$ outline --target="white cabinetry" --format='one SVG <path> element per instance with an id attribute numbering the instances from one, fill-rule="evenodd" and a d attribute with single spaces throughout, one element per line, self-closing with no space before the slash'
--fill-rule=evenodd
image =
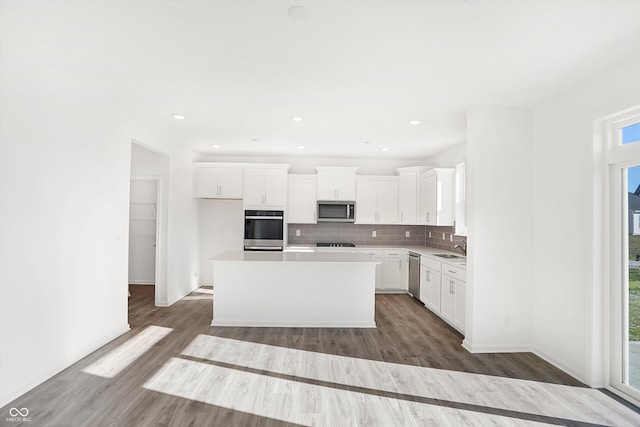
<path id="1" fill-rule="evenodd" d="M 436 168 L 421 173 L 419 187 L 419 223 L 427 225 L 445 225 L 450 226 L 454 224 L 454 189 L 455 169 L 451 168 Z"/>
<path id="2" fill-rule="evenodd" d="M 422 172 L 429 168 L 424 167 L 409 167 L 405 168 L 399 168 L 396 170 L 399 180 L 398 202 L 399 224 L 413 225 L 418 224 L 418 192 L 420 177 Z"/>
<path id="3" fill-rule="evenodd" d="M 244 168 L 244 175 L 243 183 L 244 206 L 269 206 L 284 207 L 286 201 L 287 185 L 287 172 L 288 166 L 281 166 L 270 168 Z"/>
<path id="4" fill-rule="evenodd" d="M 456 165 L 455 172 L 455 234 L 466 236 L 467 234 L 466 209 L 466 166 L 464 162 L 460 164 Z"/>
<path id="5" fill-rule="evenodd" d="M 356 196 L 355 181 L 355 173 L 358 168 L 350 167 L 316 167 L 317 174 L 317 200 L 331 200 L 354 201 Z"/>
<path id="6" fill-rule="evenodd" d="M 464 334 L 465 328 L 466 300 L 466 270 L 445 264 L 443 264 L 441 286 L 441 296 L 442 300 L 441 311 L 441 317 L 459 331 Z"/>
<path id="7" fill-rule="evenodd" d="M 441 314 L 441 263 L 422 256 L 421 258 L 420 275 L 420 300 L 432 311 L 437 314 Z"/>
<path id="8" fill-rule="evenodd" d="M 361 224 L 395 224 L 398 220 L 398 178 L 387 176 L 380 177 L 374 176 L 367 176 L 356 179 L 356 223 Z"/>
<path id="9" fill-rule="evenodd" d="M 316 184 L 317 180 L 316 175 L 307 175 L 301 174 L 297 175 L 291 174 L 288 177 L 288 208 L 286 215 L 288 223 L 313 224 L 317 223 L 317 211 Z"/>
<path id="10" fill-rule="evenodd" d="M 406 251 L 402 250 L 384 250 L 384 257 L 383 278 L 381 288 L 383 290 L 407 290 L 408 288 L 404 275 Z"/>
<path id="11" fill-rule="evenodd" d="M 196 163 L 194 169 L 194 198 L 242 199 L 243 177 L 243 170 L 241 166 L 236 166 L 232 164 L 206 163 Z"/>

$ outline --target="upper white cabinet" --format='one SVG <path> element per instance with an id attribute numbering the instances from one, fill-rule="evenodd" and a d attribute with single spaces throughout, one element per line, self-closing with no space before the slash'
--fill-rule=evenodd
<path id="1" fill-rule="evenodd" d="M 413 225 L 418 224 L 418 190 L 421 173 L 429 168 L 423 167 L 407 167 L 405 168 L 398 168 L 396 171 L 399 179 L 398 186 L 398 215 L 399 213 L 398 223 L 401 224 Z"/>
<path id="2" fill-rule="evenodd" d="M 356 197 L 355 175 L 357 168 L 351 167 L 316 167 L 317 175 L 317 200 L 331 200 L 354 201 Z"/>
<path id="3" fill-rule="evenodd" d="M 421 173 L 419 185 L 419 214 L 418 223 L 427 225 L 450 226 L 454 225 L 454 197 L 455 169 L 451 168 L 435 168 Z"/>
<path id="4" fill-rule="evenodd" d="M 317 175 L 295 174 L 288 175 L 288 208 L 286 215 L 288 223 L 313 224 L 317 223 L 317 206 L 316 187 Z"/>
<path id="5" fill-rule="evenodd" d="M 466 207 L 466 166 L 465 162 L 460 164 L 456 165 L 455 172 L 455 234 L 466 236 L 467 234 Z"/>
<path id="6" fill-rule="evenodd" d="M 393 224 L 398 222 L 398 177 L 392 176 L 363 176 L 356 179 L 356 223 L 361 224 Z"/>
<path id="7" fill-rule="evenodd" d="M 263 207 L 270 206 L 282 207 L 286 204 L 287 184 L 287 177 L 288 165 L 274 165 L 269 167 L 248 167 L 244 169 L 243 188 L 243 197 L 245 206 Z"/>
<path id="8" fill-rule="evenodd" d="M 242 199 L 243 179 L 243 167 L 232 164 L 210 163 L 196 163 L 194 166 L 194 197 L 199 198 L 238 199 Z"/>

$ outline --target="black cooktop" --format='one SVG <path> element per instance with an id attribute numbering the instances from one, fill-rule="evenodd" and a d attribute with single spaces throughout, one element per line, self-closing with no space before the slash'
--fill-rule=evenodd
<path id="1" fill-rule="evenodd" d="M 344 242 L 319 242 L 315 245 L 318 247 L 355 247 L 356 245 L 352 243 Z"/>

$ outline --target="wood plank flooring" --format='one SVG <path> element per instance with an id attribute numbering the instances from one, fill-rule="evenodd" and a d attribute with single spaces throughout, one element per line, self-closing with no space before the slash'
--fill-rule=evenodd
<path id="1" fill-rule="evenodd" d="M 293 425 L 352 426 L 568 425 L 593 426 L 639 426 L 640 414 L 603 393 L 587 387 L 532 354 L 470 354 L 461 347 L 463 337 L 407 295 L 376 295 L 376 329 L 272 328 L 223 328 L 210 326 L 212 314 L 212 289 L 200 289 L 168 308 L 153 307 L 153 286 L 131 286 L 129 314 L 132 330 L 72 366 L 0 410 L 2 425 L 57 426 L 282 426 Z M 5 420 L 11 407 L 29 408 L 30 423 L 18 423 Z"/>

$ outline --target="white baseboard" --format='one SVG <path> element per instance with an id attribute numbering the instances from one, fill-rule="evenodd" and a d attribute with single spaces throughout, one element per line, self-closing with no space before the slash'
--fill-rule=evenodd
<path id="1" fill-rule="evenodd" d="M 155 281 L 153 280 L 129 280 L 129 285 L 155 285 Z"/>
<path id="2" fill-rule="evenodd" d="M 473 345 L 465 339 L 461 346 L 471 353 L 511 353 L 528 352 L 532 352 L 532 348 L 527 345 Z"/>
<path id="3" fill-rule="evenodd" d="M 117 338 L 130 330 L 129 324 L 125 327 L 119 328 L 99 339 L 81 349 L 72 359 L 50 369 L 46 372 L 35 377 L 29 378 L 24 382 L 18 385 L 13 385 L 3 384 L 2 391 L 0 398 L 0 407 L 3 407 L 16 400 L 29 391 L 43 383 L 83 358 Z"/>
<path id="4" fill-rule="evenodd" d="M 195 284 L 191 289 L 187 291 L 177 298 L 172 301 L 168 301 L 167 300 L 166 305 L 160 305 L 160 303 L 158 303 L 158 306 L 167 307 L 172 305 L 180 300 L 189 294 L 197 289 L 198 289 L 199 285 Z"/>
<path id="5" fill-rule="evenodd" d="M 239 327 L 290 327 L 313 328 L 377 328 L 375 322 L 359 322 L 347 321 L 343 322 L 337 321 L 318 322 L 302 321 L 249 321 L 249 322 L 241 320 L 219 320 L 213 319 L 210 326 Z"/>

